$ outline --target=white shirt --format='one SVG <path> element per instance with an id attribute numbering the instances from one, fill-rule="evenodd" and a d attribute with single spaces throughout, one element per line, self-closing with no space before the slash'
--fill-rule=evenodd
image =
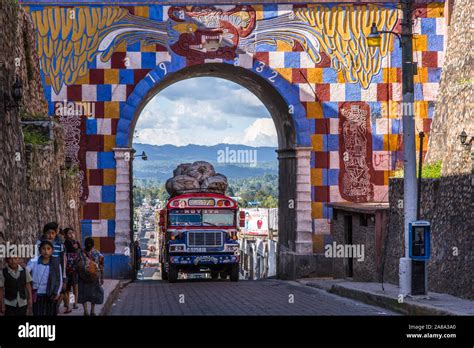
<path id="1" fill-rule="evenodd" d="M 31 259 L 28 263 L 27 267 L 31 270 L 32 276 L 32 285 L 33 289 L 37 290 L 37 294 L 46 294 L 47 287 L 49 276 L 49 271 L 50 265 L 46 264 L 38 263 L 38 258 L 34 258 L 36 259 Z M 63 283 L 63 279 L 64 278 L 60 277 L 60 282 L 58 290 L 56 295 L 59 295 L 61 291 Z M 62 275 L 62 269 L 60 264 L 59 267 L 59 274 Z"/>

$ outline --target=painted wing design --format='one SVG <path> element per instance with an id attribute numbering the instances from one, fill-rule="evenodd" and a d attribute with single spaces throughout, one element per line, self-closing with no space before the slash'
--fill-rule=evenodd
<path id="1" fill-rule="evenodd" d="M 32 18 L 36 28 L 38 40 L 37 44 L 38 54 L 43 72 L 49 77 L 54 91 L 58 94 L 63 84 L 70 85 L 86 74 L 89 63 L 99 55 L 103 62 L 108 61 L 117 46 L 124 42 L 131 44 L 138 41 L 142 41 L 146 44 L 154 44 L 167 45 L 166 24 L 130 14 L 126 9 L 118 7 L 81 7 L 69 8 L 47 7 L 41 10 L 31 10 Z"/>
<path id="2" fill-rule="evenodd" d="M 257 25 L 253 35 L 241 41 L 241 47 L 246 51 L 256 51 L 261 44 L 276 45 L 278 41 L 292 45 L 299 42 L 315 63 L 319 63 L 321 59 L 321 52 L 325 52 L 331 59 L 331 65 L 337 72 L 342 71 L 347 82 L 354 83 L 359 82 L 363 88 L 367 88 L 371 81 L 373 76 L 379 73 L 381 68 L 382 58 L 386 56 L 389 50 L 390 34 L 382 34 L 381 48 L 369 48 L 366 41 L 366 37 L 370 32 L 370 28 L 373 22 L 380 31 L 393 30 L 398 18 L 398 8 L 381 7 L 374 5 L 335 5 L 334 6 L 314 5 L 304 8 L 296 8 L 288 14 L 269 19 L 257 21 Z"/>

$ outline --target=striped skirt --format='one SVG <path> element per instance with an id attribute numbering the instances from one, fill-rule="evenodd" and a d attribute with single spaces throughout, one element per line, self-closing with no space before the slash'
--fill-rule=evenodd
<path id="1" fill-rule="evenodd" d="M 33 304 L 33 315 L 36 316 L 56 316 L 58 311 L 58 304 L 56 300 L 52 300 L 49 296 L 45 295 L 38 294 L 36 300 Z"/>

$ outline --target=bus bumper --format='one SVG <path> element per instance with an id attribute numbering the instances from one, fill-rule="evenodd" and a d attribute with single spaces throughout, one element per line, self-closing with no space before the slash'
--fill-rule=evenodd
<path id="1" fill-rule="evenodd" d="M 241 260 L 239 255 L 181 255 L 179 256 L 170 256 L 170 264 L 191 265 L 211 265 L 226 264 L 237 263 Z"/>

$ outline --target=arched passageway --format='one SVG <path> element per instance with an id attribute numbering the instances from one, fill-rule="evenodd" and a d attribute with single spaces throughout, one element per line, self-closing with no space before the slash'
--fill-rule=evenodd
<path id="1" fill-rule="evenodd" d="M 309 186 L 305 196 L 304 187 L 297 188 L 297 166 L 301 174 L 309 176 L 310 149 L 304 146 L 309 139 L 307 120 L 297 95 L 292 98 L 291 88 L 278 74 L 263 66 L 254 66 L 255 71 L 220 63 L 206 63 L 185 68 L 175 72 L 167 73 L 168 66 L 163 65 L 150 73 L 138 85 L 127 101 L 129 107 L 119 120 L 116 141 L 115 156 L 117 163 L 116 239 L 116 244 L 123 243 L 124 247 L 130 243 L 132 224 L 131 216 L 132 210 L 131 194 L 132 182 L 130 154 L 135 126 L 142 111 L 149 101 L 168 86 L 186 79 L 198 77 L 216 77 L 226 79 L 243 86 L 259 98 L 268 110 L 274 122 L 278 138 L 279 186 L 279 217 L 278 221 L 279 239 L 279 256 L 277 263 L 277 275 L 282 278 L 293 277 L 293 260 L 285 258 L 283 254 L 297 251 L 310 254 L 312 250 L 310 222 L 310 191 Z M 285 92 L 286 101 L 280 92 L 283 88 Z M 301 222 L 299 231 L 297 221 Z M 304 139 L 307 132 L 308 139 Z M 123 214 L 128 210 L 129 214 Z M 302 230 L 306 227 L 307 231 Z"/>

